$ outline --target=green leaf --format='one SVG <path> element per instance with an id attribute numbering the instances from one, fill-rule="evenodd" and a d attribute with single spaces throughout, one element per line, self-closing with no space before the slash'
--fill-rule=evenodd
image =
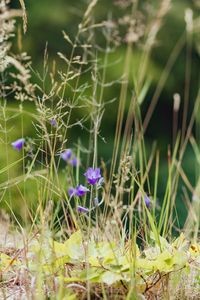
<path id="1" fill-rule="evenodd" d="M 80 279 L 83 280 L 87 281 L 89 280 L 91 282 L 101 282 L 101 276 L 103 272 L 103 269 L 92 267 L 91 266 L 88 270 L 86 269 L 83 270 L 80 274 Z"/>
<path id="2" fill-rule="evenodd" d="M 122 280 L 122 276 L 121 275 L 110 271 L 107 271 L 103 273 L 101 277 L 101 280 L 102 282 L 108 284 L 106 285 L 111 285 L 121 280 Z"/>
<path id="3" fill-rule="evenodd" d="M 64 243 L 66 253 L 65 251 L 66 256 L 67 255 L 72 259 L 79 260 L 84 258 L 84 250 L 82 240 L 82 235 L 80 230 L 71 235 L 69 239 Z"/>

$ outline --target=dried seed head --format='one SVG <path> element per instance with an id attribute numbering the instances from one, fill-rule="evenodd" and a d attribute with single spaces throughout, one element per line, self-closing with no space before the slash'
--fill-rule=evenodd
<path id="1" fill-rule="evenodd" d="M 10 1 L 2 0 L 0 2 L 0 72 L 3 72 L 6 68 L 8 64 L 8 57 L 7 55 L 11 45 L 9 42 L 10 37 L 14 36 L 13 35 L 14 29 L 14 24 L 15 22 L 12 17 L 7 6 L 9 2 Z"/>

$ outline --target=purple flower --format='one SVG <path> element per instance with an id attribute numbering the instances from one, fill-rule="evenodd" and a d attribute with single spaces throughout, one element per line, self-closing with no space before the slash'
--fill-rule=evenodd
<path id="1" fill-rule="evenodd" d="M 80 213 L 85 213 L 89 212 L 89 209 L 78 205 L 77 207 L 77 211 Z"/>
<path id="2" fill-rule="evenodd" d="M 56 127 L 57 127 L 57 123 L 55 119 L 52 119 L 48 122 L 50 122 L 51 126 Z"/>
<path id="3" fill-rule="evenodd" d="M 100 168 L 96 168 L 96 169 L 90 167 L 90 169 L 89 167 L 85 174 L 83 175 L 86 177 L 89 184 L 93 185 L 97 183 L 101 177 L 100 170 Z"/>
<path id="4" fill-rule="evenodd" d="M 67 160 L 68 162 L 71 157 L 72 153 L 71 149 L 67 149 L 62 153 L 61 154 L 61 158 L 65 161 L 67 162 Z"/>
<path id="5" fill-rule="evenodd" d="M 76 195 L 80 197 L 85 195 L 89 190 L 88 188 L 82 185 L 78 185 L 76 188 Z"/>
<path id="6" fill-rule="evenodd" d="M 25 139 L 23 138 L 21 138 L 17 140 L 11 143 L 11 144 L 15 150 L 16 150 L 20 151 L 22 148 L 25 142 Z"/>
<path id="7" fill-rule="evenodd" d="M 88 188 L 82 185 L 79 185 L 75 188 L 71 187 L 70 189 L 69 187 L 68 194 L 70 197 L 71 197 L 75 195 L 79 197 L 84 196 L 89 190 Z"/>
<path id="8" fill-rule="evenodd" d="M 150 203 L 150 198 L 146 195 L 145 194 L 144 199 L 145 203 L 148 209 L 150 207 L 151 201 Z"/>
<path id="9" fill-rule="evenodd" d="M 69 163 L 74 167 L 76 167 L 78 165 L 78 161 L 76 155 L 72 160 L 71 159 Z"/>
<path id="10" fill-rule="evenodd" d="M 70 197 L 71 197 L 76 194 L 76 189 L 71 187 L 70 189 L 69 187 L 68 193 Z"/>

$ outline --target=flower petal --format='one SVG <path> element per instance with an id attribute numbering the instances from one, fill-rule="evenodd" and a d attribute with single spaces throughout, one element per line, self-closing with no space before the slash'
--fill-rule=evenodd
<path id="1" fill-rule="evenodd" d="M 21 138 L 17 140 L 11 143 L 11 144 L 15 150 L 16 150 L 20 151 L 22 148 L 25 142 L 25 139 L 23 138 Z"/>

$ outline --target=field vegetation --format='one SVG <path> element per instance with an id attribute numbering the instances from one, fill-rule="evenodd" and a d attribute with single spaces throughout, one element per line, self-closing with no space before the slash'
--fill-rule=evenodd
<path id="1" fill-rule="evenodd" d="M 80 1 L 80 8 L 65 3 L 69 8 L 70 22 L 75 22 L 70 31 L 62 30 L 63 47 L 57 48 L 56 42 L 60 33 L 49 29 L 50 41 L 55 40 L 56 56 L 43 33 L 49 31 L 45 28 L 30 38 L 29 32 L 34 21 L 30 12 L 36 10 L 35 17 L 47 18 L 50 14 L 52 23 L 65 21 L 58 4 L 48 3 L 35 0 L 33 4 L 20 0 L 16 2 L 0 0 L 0 203 L 0 299 L 52 299 L 65 300 L 88 299 L 200 299 L 200 247 L 199 236 L 200 214 L 200 108 L 199 61 L 200 47 L 200 4 L 198 0 L 187 5 L 183 2 L 168 0 L 155 1 L 119 0 L 106 3 L 97 0 Z M 45 39 L 43 48 L 37 54 L 37 47 L 40 42 L 39 37 Z M 179 27 L 172 26 L 174 19 L 179 21 Z M 30 48 L 36 49 L 35 56 Z"/>

